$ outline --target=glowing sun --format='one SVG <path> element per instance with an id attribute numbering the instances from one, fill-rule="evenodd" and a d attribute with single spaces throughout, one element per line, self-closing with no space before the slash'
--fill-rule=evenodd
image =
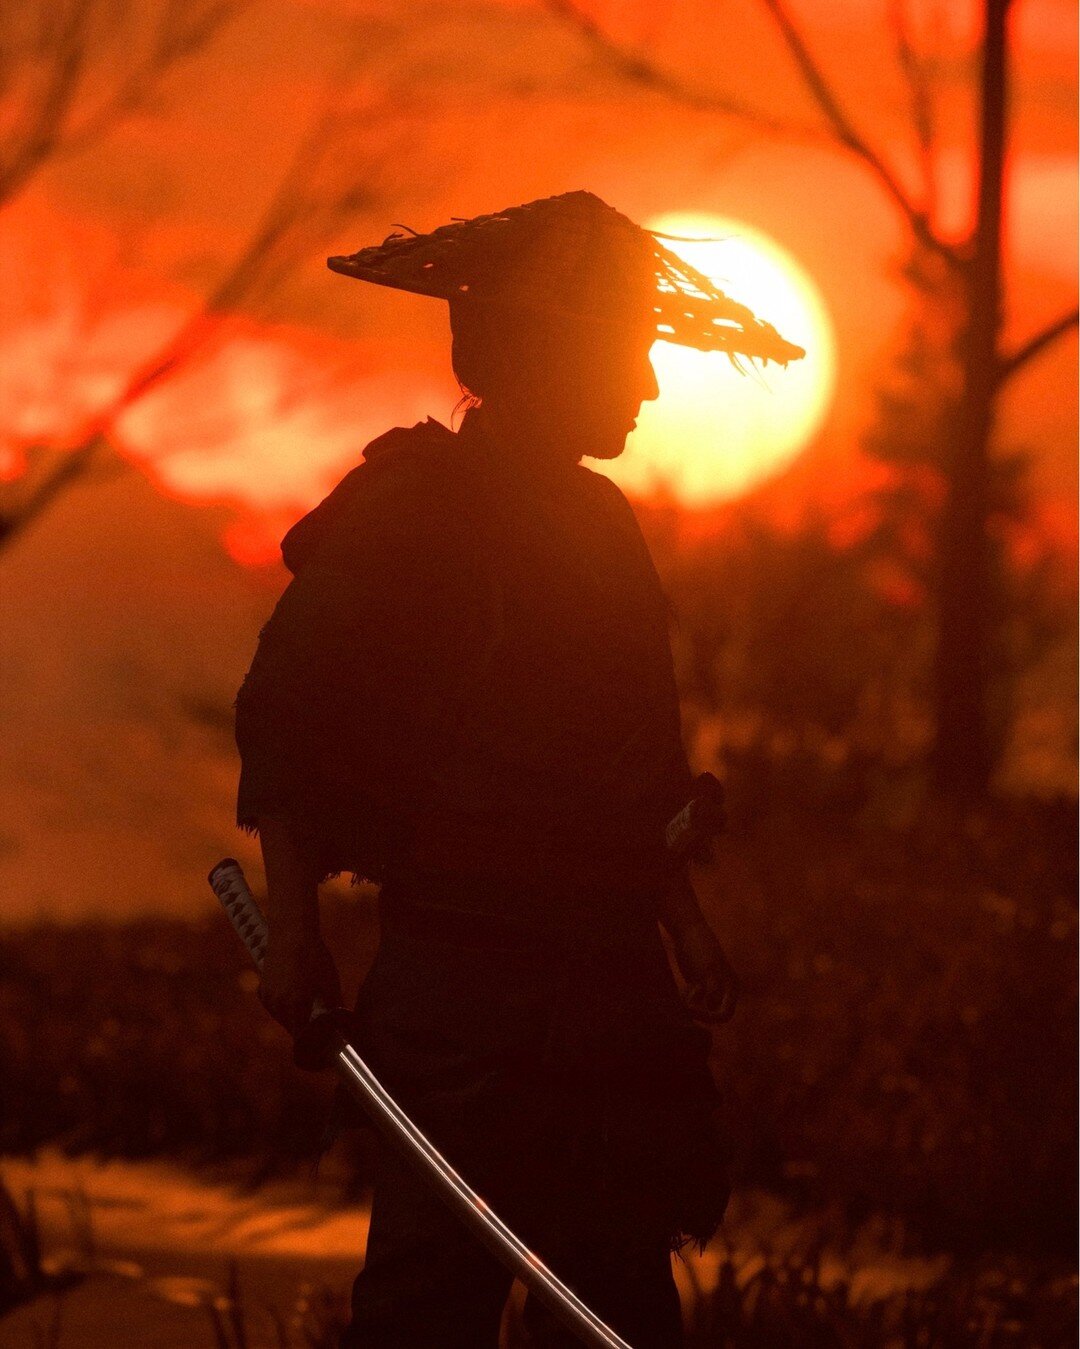
<path id="1" fill-rule="evenodd" d="M 680 213 L 663 215 L 647 222 L 646 228 L 692 238 L 693 242 L 660 241 L 719 283 L 722 289 L 775 327 L 782 336 L 806 349 L 807 357 L 784 368 L 771 364 L 740 375 L 725 356 L 656 341 L 650 353 L 661 391 L 659 399 L 643 406 L 623 457 L 603 467 L 625 490 L 640 496 L 665 487 L 688 505 L 704 505 L 741 495 L 788 464 L 814 435 L 828 407 L 836 378 L 832 326 L 818 288 L 797 261 L 769 237 L 739 222 L 713 215 Z"/>

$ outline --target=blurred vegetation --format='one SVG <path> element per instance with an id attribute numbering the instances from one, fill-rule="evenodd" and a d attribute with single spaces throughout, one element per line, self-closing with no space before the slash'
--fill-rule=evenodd
<path id="1" fill-rule="evenodd" d="M 913 461 L 876 490 L 831 516 L 820 508 L 791 528 L 765 520 L 748 505 L 733 509 L 698 534 L 673 503 L 638 504 L 639 518 L 671 603 L 674 647 L 689 746 L 700 760 L 723 748 L 760 747 L 782 757 L 793 752 L 800 763 L 850 764 L 852 775 L 891 793 L 901 778 L 911 805 L 928 809 L 933 795 L 935 619 L 927 598 L 931 583 L 935 480 L 928 467 Z M 1077 754 L 1077 598 L 1075 569 L 1058 548 L 1043 538 L 1027 513 L 1024 457 L 1018 454 L 1002 465 L 1000 535 L 993 551 L 1003 599 L 993 653 L 990 722 L 997 771 L 988 794 L 965 798 L 985 805 L 1003 797 L 1075 795 Z"/>
<path id="2" fill-rule="evenodd" d="M 790 763 L 746 753 L 730 757 L 731 835 L 725 843 L 712 913 L 749 990 L 731 1036 L 718 1042 L 720 1077 L 726 1082 L 747 1179 L 800 1191 L 808 1204 L 842 1203 L 853 1215 L 879 1209 L 904 1215 L 932 1247 L 955 1250 L 1069 1248 L 1074 1240 L 1076 1041 L 1076 827 L 1074 802 L 1028 803 L 965 816 L 934 807 L 901 832 L 881 827 L 881 803 L 857 772 L 816 773 L 811 791 Z"/>
<path id="3" fill-rule="evenodd" d="M 924 1249 L 1062 1251 L 1073 1247 L 1076 1151 L 1075 810 L 1070 802 L 1017 805 L 962 819 L 931 810 L 902 831 L 882 828 L 861 774 L 749 750 L 725 755 L 732 819 L 716 866 L 701 878 L 705 903 L 747 986 L 736 1021 L 716 1036 L 716 1070 L 729 1102 L 740 1181 L 788 1195 L 807 1207 L 836 1207 L 855 1220 L 877 1211 L 901 1217 Z M 23 1152 L 47 1144 L 126 1158 L 171 1154 L 199 1163 L 241 1158 L 262 1175 L 316 1153 L 329 1084 L 293 1070 L 286 1040 L 258 1006 L 246 957 L 223 919 L 188 925 L 161 921 L 8 931 L 0 939 L 0 1152 Z M 331 905 L 330 929 L 355 978 L 377 942 L 372 904 L 362 898 Z"/>
<path id="4" fill-rule="evenodd" d="M 314 1155 L 319 1137 L 319 1111 L 328 1101 L 330 1084 L 292 1068 L 288 1039 L 263 1011 L 254 995 L 258 980 L 226 920 L 213 915 L 199 923 L 150 920 L 121 925 L 45 926 L 5 933 L 0 942 L 0 1070 L 5 1086 L 0 1134 L 0 1152 L 21 1153 L 51 1141 L 69 1152 L 135 1158 L 171 1155 L 199 1164 L 249 1157 L 267 1174 Z M 345 927 L 368 927 L 368 946 L 374 948 L 373 915 L 356 907 L 337 913 Z"/>
<path id="5" fill-rule="evenodd" d="M 790 1253 L 727 1251 L 721 1262 L 714 1287 L 698 1290 L 690 1303 L 686 1349 L 878 1349 L 887 1345 L 899 1349 L 1004 1349 L 1008 1346 L 1066 1346 L 1075 1340 L 1076 1281 L 1062 1270 L 1051 1274 L 1014 1261 L 990 1262 L 951 1268 L 922 1288 L 858 1288 L 850 1270 L 833 1280 L 823 1276 L 822 1251 Z"/>

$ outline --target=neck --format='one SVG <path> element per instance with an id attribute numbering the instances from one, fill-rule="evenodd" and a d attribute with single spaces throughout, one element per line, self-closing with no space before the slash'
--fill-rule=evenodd
<path id="1" fill-rule="evenodd" d="M 556 472 L 574 467 L 582 457 L 582 449 L 576 442 L 571 432 L 548 419 L 531 414 L 525 409 L 502 407 L 485 403 L 468 411 L 462 423 L 461 432 L 484 439 L 506 461 L 534 471 Z"/>

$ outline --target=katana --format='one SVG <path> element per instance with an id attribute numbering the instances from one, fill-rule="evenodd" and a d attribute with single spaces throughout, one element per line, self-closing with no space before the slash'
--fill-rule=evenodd
<path id="1" fill-rule="evenodd" d="M 491 1251 L 581 1342 L 595 1349 L 631 1349 L 630 1345 L 609 1327 L 522 1241 L 465 1180 L 393 1098 L 349 1040 L 349 1013 L 315 1004 L 310 1024 L 297 1039 L 298 1056 L 312 1066 L 332 1065 L 353 1097 L 361 1104 L 384 1139 L 420 1171 L 452 1211 Z M 723 826 L 723 789 L 713 775 L 704 772 L 696 780 L 690 801 L 670 822 L 666 835 L 667 849 L 679 863 L 707 858 L 710 840 Z M 260 972 L 269 935 L 267 923 L 252 894 L 239 863 L 229 857 L 210 871 L 209 883 Z"/>
<path id="2" fill-rule="evenodd" d="M 604 1322 L 534 1253 L 469 1185 L 388 1092 L 348 1039 L 348 1013 L 316 1005 L 308 1030 L 301 1035 L 316 1039 L 352 1096 L 363 1106 L 382 1136 L 425 1176 L 454 1214 L 486 1245 L 493 1255 L 583 1343 L 597 1349 L 631 1349 L 630 1345 Z M 257 970 L 261 970 L 268 937 L 267 923 L 250 890 L 240 865 L 232 858 L 221 861 L 209 874 L 210 884 L 250 954 Z"/>

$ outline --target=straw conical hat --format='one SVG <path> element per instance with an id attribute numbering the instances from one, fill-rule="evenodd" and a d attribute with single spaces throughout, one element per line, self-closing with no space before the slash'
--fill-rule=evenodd
<path id="1" fill-rule="evenodd" d="M 377 284 L 444 299 L 509 304 L 575 320 L 613 321 L 634 311 L 655 316 L 657 338 L 702 350 L 723 350 L 734 362 L 740 356 L 785 364 L 806 354 L 658 242 L 657 238 L 589 192 L 579 191 L 546 198 L 473 219 L 456 221 L 426 234 L 393 233 L 381 244 L 327 260 L 331 270 Z"/>

